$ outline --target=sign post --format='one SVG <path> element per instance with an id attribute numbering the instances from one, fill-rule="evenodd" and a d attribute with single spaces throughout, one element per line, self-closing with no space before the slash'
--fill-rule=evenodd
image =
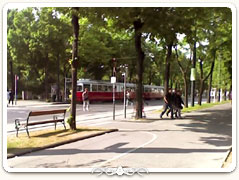
<path id="1" fill-rule="evenodd" d="M 127 64 L 123 67 L 125 67 L 125 72 L 123 73 L 124 79 L 124 117 L 126 120 L 126 85 L 127 77 L 128 69 L 128 65 Z"/>
<path id="2" fill-rule="evenodd" d="M 111 82 L 113 85 L 113 120 L 115 120 L 115 89 L 116 77 L 112 76 L 114 77 L 111 77 Z"/>
<path id="3" fill-rule="evenodd" d="M 196 77 L 194 76 L 196 76 L 196 72 L 195 68 L 191 68 L 191 73 L 190 77 L 191 85 L 191 105 L 193 108 L 194 104 L 194 99 L 195 89 L 194 91 L 195 87 L 195 81 Z"/>
<path id="4" fill-rule="evenodd" d="M 19 76 L 15 75 L 15 105 L 17 105 L 17 81 L 19 80 Z"/>

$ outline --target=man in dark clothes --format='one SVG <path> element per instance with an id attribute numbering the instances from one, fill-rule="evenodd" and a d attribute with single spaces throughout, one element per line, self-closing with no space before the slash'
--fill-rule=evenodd
<path id="1" fill-rule="evenodd" d="M 167 93 L 166 93 L 164 97 L 164 101 L 165 103 L 163 112 L 160 114 L 160 116 L 161 120 L 164 114 L 167 110 L 169 108 L 170 108 L 171 114 L 171 119 L 174 119 L 173 114 L 173 109 L 172 104 L 173 98 L 172 91 L 170 88 Z"/>
<path id="2" fill-rule="evenodd" d="M 11 89 L 10 91 L 9 94 L 10 97 L 9 101 L 9 105 L 11 101 L 13 106 L 14 98 L 14 93 Z"/>
<path id="3" fill-rule="evenodd" d="M 175 111 L 175 117 L 177 118 L 179 118 L 177 117 L 182 118 L 181 115 L 181 109 L 183 109 L 183 106 L 181 106 L 185 104 L 184 103 L 181 96 L 181 91 L 179 90 L 177 90 L 175 94 L 174 92 L 172 96 L 173 96 L 172 100 L 173 98 L 172 102 L 172 106 Z M 168 113 L 169 115 L 170 110 L 168 110 L 167 115 L 168 117 Z"/>

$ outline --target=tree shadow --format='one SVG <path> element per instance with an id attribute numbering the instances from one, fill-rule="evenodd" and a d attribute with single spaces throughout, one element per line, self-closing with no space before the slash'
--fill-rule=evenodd
<path id="1" fill-rule="evenodd" d="M 197 114 L 197 115 L 186 114 L 184 119 L 187 119 L 191 121 L 190 123 L 188 122 L 184 124 L 175 124 L 178 126 L 182 126 L 184 130 L 201 133 L 208 133 L 213 135 L 209 137 L 202 137 L 200 140 L 206 143 L 217 146 L 227 146 L 232 144 L 232 112 L 231 108 L 229 109 L 223 109 L 209 110 L 205 110 L 199 111 L 203 113 L 202 114 L 201 116 Z"/>
<path id="2" fill-rule="evenodd" d="M 41 156 L 60 155 L 67 155 L 86 154 L 90 154 L 109 153 L 119 153 L 119 154 L 127 152 L 135 154 L 139 154 L 143 153 L 148 154 L 152 153 L 157 154 L 165 154 L 163 153 L 170 154 L 177 154 L 196 153 L 223 153 L 228 151 L 228 148 L 222 149 L 214 149 L 216 148 L 210 149 L 211 148 L 205 149 L 200 149 L 194 148 L 196 149 L 191 148 L 187 149 L 179 148 L 153 148 L 149 147 L 136 149 L 135 148 L 119 147 L 125 144 L 128 144 L 128 142 L 126 143 L 118 143 L 109 147 L 107 147 L 103 149 L 76 149 L 66 148 L 68 149 L 46 149 L 43 151 L 39 151 L 35 153 L 28 154 L 28 156 Z"/>

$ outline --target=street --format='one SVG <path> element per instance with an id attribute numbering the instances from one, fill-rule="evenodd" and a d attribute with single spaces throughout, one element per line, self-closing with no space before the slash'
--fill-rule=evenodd
<path id="1" fill-rule="evenodd" d="M 220 168 L 231 146 L 232 140 L 232 119 L 231 104 L 226 104 L 218 106 L 198 112 L 184 114 L 182 119 L 170 120 L 169 118 L 159 119 L 159 114 L 150 111 L 146 111 L 148 121 L 133 121 L 129 118 L 124 121 L 122 107 L 117 106 L 117 116 L 115 121 L 112 120 L 112 105 L 106 103 L 104 106 L 96 104 L 91 106 L 91 111 L 77 117 L 86 117 L 86 119 L 78 120 L 78 123 L 93 127 L 116 128 L 120 131 L 79 141 L 72 143 L 27 154 L 19 157 L 8 159 L 8 166 L 12 168 L 73 168 L 74 171 L 79 171 L 78 168 L 117 167 L 132 167 L 136 168 L 145 167 L 150 168 L 150 172 L 159 171 L 154 168 Z M 102 114 L 102 110 L 107 107 L 108 111 Z M 83 171 L 92 171 L 84 168 Z M 159 107 L 151 105 L 151 108 Z M 94 115 L 90 112 L 98 112 Z M 82 111 L 78 108 L 78 112 Z"/>
<path id="2" fill-rule="evenodd" d="M 76 112 L 77 116 L 77 123 L 79 124 L 83 124 L 89 126 L 107 123 L 108 121 L 112 121 L 113 117 L 113 107 L 112 103 L 108 102 L 98 102 L 96 103 L 91 103 L 90 106 L 90 110 L 88 111 L 83 111 L 82 108 L 82 104 L 77 104 L 77 108 Z M 27 117 L 29 112 L 32 111 L 53 110 L 58 109 L 65 109 L 69 108 L 70 104 L 38 104 L 40 105 L 28 106 L 30 105 L 24 106 L 9 106 L 7 110 L 7 122 L 8 126 L 7 130 L 9 134 L 10 133 L 15 132 L 15 125 L 14 123 L 16 118 L 25 118 Z M 162 108 L 163 102 L 162 100 L 150 100 L 152 101 L 147 101 L 145 105 L 145 112 L 149 110 L 157 110 L 161 108 Z M 122 119 L 122 118 L 124 114 L 123 107 L 123 103 L 121 102 L 117 102 L 115 108 L 116 106 L 116 111 L 115 115 L 117 121 L 117 118 Z M 128 117 L 132 116 L 133 109 L 133 105 L 129 104 L 127 107 L 127 111 L 126 112 Z M 31 117 L 31 120 L 44 120 L 53 116 L 47 115 L 45 116 Z M 47 125 L 40 125 L 36 127 L 38 127 L 46 127 L 53 126 L 53 124 L 49 124 Z M 66 113 L 66 118 L 69 117 L 69 112 Z M 31 127 L 32 129 L 36 129 L 37 128 L 35 127 Z"/>

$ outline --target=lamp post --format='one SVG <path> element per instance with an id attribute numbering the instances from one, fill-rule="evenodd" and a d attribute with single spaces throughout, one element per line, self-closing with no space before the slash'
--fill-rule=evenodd
<path id="1" fill-rule="evenodd" d="M 17 81 L 19 80 L 19 76 L 15 75 L 15 105 L 17 105 Z"/>
<path id="2" fill-rule="evenodd" d="M 124 117 L 126 120 L 126 85 L 128 70 L 128 66 L 126 63 L 124 66 L 123 64 L 124 70 L 125 71 L 122 75 L 124 76 Z"/>
<path id="3" fill-rule="evenodd" d="M 113 63 L 113 76 L 111 78 L 111 82 L 113 85 L 113 120 L 115 120 L 115 90 L 116 76 L 116 59 L 114 58 L 112 59 Z"/>

